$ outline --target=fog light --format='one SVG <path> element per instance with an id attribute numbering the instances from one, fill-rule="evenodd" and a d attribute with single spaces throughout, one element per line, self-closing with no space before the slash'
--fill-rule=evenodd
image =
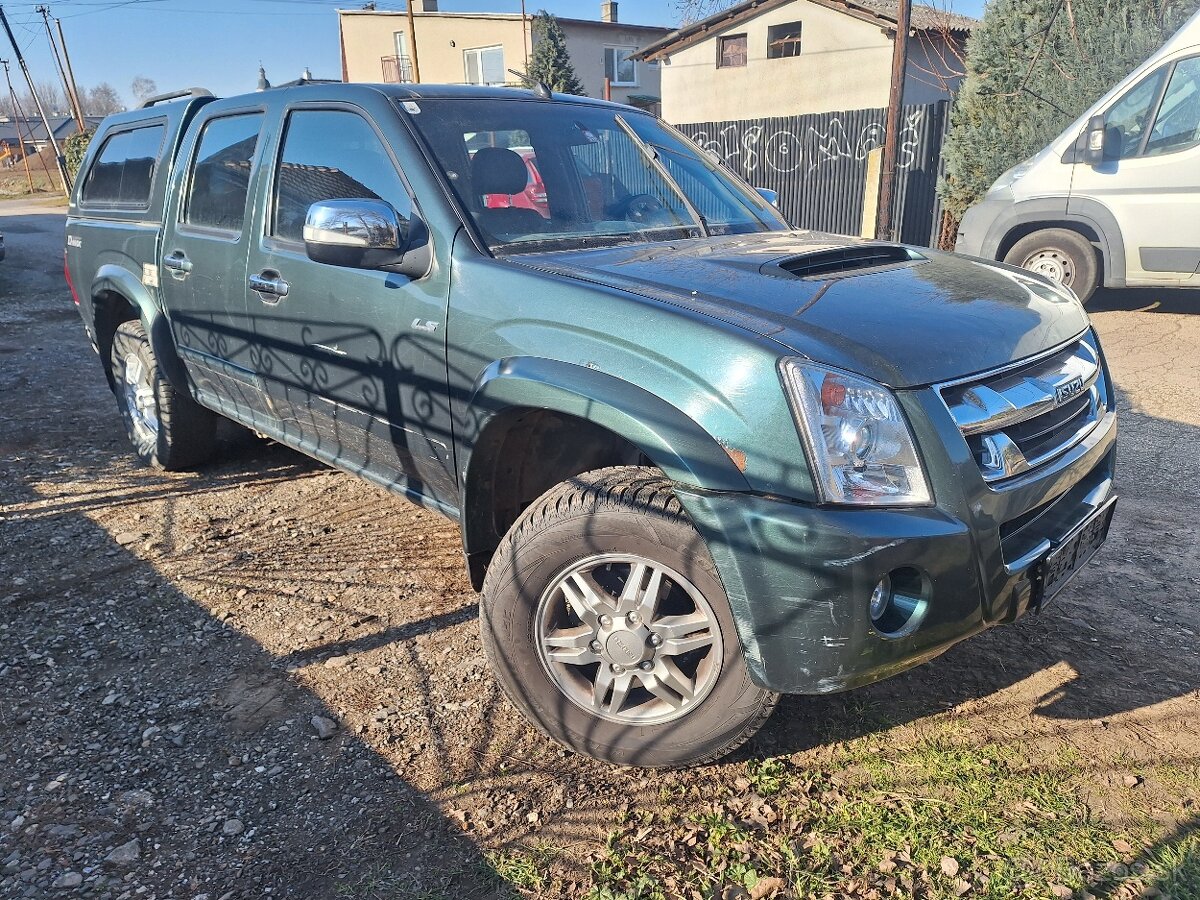
<path id="1" fill-rule="evenodd" d="M 875 587 L 870 599 L 870 614 L 873 621 L 877 622 L 883 615 L 891 598 L 891 581 L 889 576 L 885 575 Z"/>
<path id="2" fill-rule="evenodd" d="M 869 610 L 874 629 L 880 636 L 892 639 L 904 637 L 913 633 L 924 618 L 931 592 L 929 579 L 919 571 L 908 566 L 890 571 L 876 584 L 870 597 Z"/>

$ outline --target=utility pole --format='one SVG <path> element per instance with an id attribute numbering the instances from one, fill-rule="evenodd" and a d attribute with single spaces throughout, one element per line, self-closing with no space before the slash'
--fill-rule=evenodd
<path id="1" fill-rule="evenodd" d="M 3 26 L 18 63 L 24 75 L 32 97 L 47 133 L 47 136 L 55 154 L 58 169 L 65 193 L 69 194 L 71 187 L 71 180 L 62 151 L 55 136 L 44 108 L 38 96 L 34 82 L 19 46 L 15 38 L 2 5 L 0 5 L 0 22 Z"/>
<path id="2" fill-rule="evenodd" d="M 884 145 L 876 235 L 878 240 L 893 240 L 893 206 L 899 131 L 908 53 L 908 41 L 911 24 L 911 0 L 898 0 L 897 17 Z"/>
<path id="3" fill-rule="evenodd" d="M 23 119 L 10 75 L 9 60 L 0 60 L 3 66 L 11 103 L 21 157 L 26 172 L 31 196 L 35 190 L 26 150 L 24 138 L 21 132 L 21 123 Z"/>
<path id="4" fill-rule="evenodd" d="M 80 124 L 81 130 L 86 130 L 86 120 L 83 116 L 82 104 L 80 100 L 78 89 L 74 76 L 65 40 L 65 36 L 60 18 L 55 19 L 60 42 L 72 99 Z"/>
<path id="5" fill-rule="evenodd" d="M 407 16 L 409 35 L 409 39 L 413 70 L 413 78 L 415 83 L 421 83 L 418 56 L 417 41 L 413 5 L 413 0 L 407 0 Z"/>
<path id="6" fill-rule="evenodd" d="M 41 5 L 36 7 L 35 11 L 43 17 L 47 37 L 51 47 L 57 70 L 64 87 L 64 94 L 70 106 L 78 128 L 81 133 L 85 129 L 81 111 L 77 108 L 70 84 L 67 78 L 55 39 L 50 24 L 48 7 Z"/>
<path id="7" fill-rule="evenodd" d="M 524 61 L 525 62 L 524 71 L 528 73 L 530 58 L 530 51 L 532 43 L 532 28 L 526 12 L 526 4 L 525 0 L 521 0 L 522 37 L 523 41 Z"/>

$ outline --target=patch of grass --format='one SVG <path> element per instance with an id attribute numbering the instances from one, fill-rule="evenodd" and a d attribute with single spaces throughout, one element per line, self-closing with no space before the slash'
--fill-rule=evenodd
<path id="1" fill-rule="evenodd" d="M 781 877 L 789 898 L 825 895 L 943 898 L 1046 898 L 1071 891 L 1111 897 L 1135 895 L 1151 887 L 1175 899 L 1200 900 L 1200 840 L 1195 826 L 1166 841 L 1148 809 L 1124 830 L 1099 819 L 1083 802 L 1081 789 L 1094 764 L 1068 748 L 1041 764 L 1031 764 L 1019 744 L 972 744 L 969 733 L 950 722 L 906 745 L 879 745 L 878 737 L 849 741 L 824 759 L 821 771 L 807 771 L 781 759 L 750 762 L 741 788 L 712 801 L 704 812 L 681 818 L 653 814 L 613 833 L 604 859 L 592 868 L 593 900 L 655 897 L 645 885 L 662 885 L 668 896 L 714 896 L 733 884 L 750 890 L 761 877 Z M 1188 781 L 1188 766 L 1162 775 Z"/>
<path id="2" fill-rule="evenodd" d="M 511 891 L 493 869 L 481 860 L 461 866 L 454 866 L 440 872 L 437 880 L 444 882 L 445 887 L 430 887 L 419 880 L 414 874 L 401 864 L 377 864 L 354 878 L 338 884 L 334 891 L 334 896 L 348 900 L 437 900 L 501 900 L 505 898 L 517 899 L 517 895 Z"/>
<path id="3" fill-rule="evenodd" d="M 544 891 L 551 883 L 551 870 L 562 850 L 543 844 L 528 848 L 505 851 L 494 851 L 487 854 L 490 863 L 496 874 L 502 879 L 518 889 L 528 891 Z"/>
<path id="4" fill-rule="evenodd" d="M 759 761 L 751 760 L 747 765 L 747 775 L 752 789 L 760 795 L 766 797 L 779 793 L 789 783 L 790 778 L 786 764 L 782 760 L 771 758 Z"/>
<path id="5" fill-rule="evenodd" d="M 604 854 L 592 866 L 593 885 L 586 896 L 586 900 L 665 900 L 666 895 L 658 881 L 645 872 L 651 861 L 647 854 L 627 851 L 613 834 L 609 836 Z"/>

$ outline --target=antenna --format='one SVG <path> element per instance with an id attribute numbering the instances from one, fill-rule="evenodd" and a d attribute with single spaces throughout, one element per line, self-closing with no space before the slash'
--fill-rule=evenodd
<path id="1" fill-rule="evenodd" d="M 532 90 L 542 99 L 548 100 L 553 98 L 551 89 L 544 81 L 536 80 L 527 74 L 513 69 L 508 69 L 507 71 L 518 78 L 526 87 Z"/>

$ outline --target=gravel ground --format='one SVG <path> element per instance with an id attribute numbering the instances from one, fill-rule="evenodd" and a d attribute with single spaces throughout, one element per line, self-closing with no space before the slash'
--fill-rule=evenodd
<path id="1" fill-rule="evenodd" d="M 183 897 L 509 897 L 523 887 L 510 861 L 529 858 L 554 875 L 551 896 L 582 896 L 594 882 L 593 868 L 614 828 L 671 797 L 684 812 L 729 789 L 764 760 L 781 756 L 795 770 L 818 766 L 840 742 L 872 734 L 897 747 L 948 716 L 982 741 L 1019 741 L 1031 759 L 1072 751 L 1090 763 L 1089 809 L 1120 820 L 1122 781 L 1139 764 L 1194 766 L 1200 761 L 1198 491 L 1200 408 L 1200 294 L 1114 291 L 1097 297 L 1094 316 L 1122 394 L 1121 502 L 1109 545 L 1046 614 L 981 636 L 917 671 L 846 696 L 786 699 L 766 729 L 729 761 L 679 774 L 611 768 L 562 752 L 521 721 L 494 685 L 480 653 L 474 594 L 465 578 L 455 525 L 270 443 L 232 442 L 219 463 L 199 473 L 161 474 L 134 465 L 114 405 L 61 280 L 62 211 L 0 203 L 8 254 L 0 275 L 0 896 Z M 1190 826 L 1175 796 L 1146 806 L 1166 830 Z"/>

